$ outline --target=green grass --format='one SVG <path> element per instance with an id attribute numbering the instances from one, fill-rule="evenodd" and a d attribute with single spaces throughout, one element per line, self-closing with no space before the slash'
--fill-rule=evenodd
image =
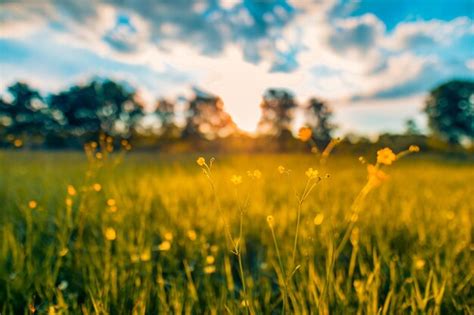
<path id="1" fill-rule="evenodd" d="M 328 314 L 377 314 L 422 313 L 433 314 L 470 313 L 473 307 L 472 220 L 474 209 L 473 163 L 409 156 L 384 169 L 391 177 L 361 200 L 354 217 L 354 201 L 367 181 L 366 167 L 354 157 L 332 157 L 323 168 L 312 155 L 217 156 L 211 171 L 215 195 L 206 176 L 195 162 L 197 155 L 164 155 L 131 153 L 120 163 L 89 163 L 82 153 L 0 152 L 0 314 L 45 313 L 154 314 L 158 313 L 261 314 L 295 313 Z M 301 217 L 295 253 L 294 248 L 299 204 L 295 192 L 302 193 L 308 180 L 304 173 L 308 167 L 317 168 L 322 175 L 331 174 L 320 182 L 301 204 Z M 262 171 L 261 179 L 248 178 L 246 171 L 256 169 Z M 235 186 L 230 180 L 233 174 L 242 175 L 243 183 Z M 277 168 L 280 164 L 292 170 L 289 176 L 279 174 Z M 105 234 L 108 228 L 114 229 L 117 238 L 108 241 Z M 68 196 L 67 185 L 73 185 L 78 193 Z M 107 205 L 108 198 L 115 200 L 117 211 Z M 268 215 L 273 216 L 273 233 L 267 221 Z M 100 192 L 93 189 L 94 183 L 102 185 Z M 341 239 L 348 233 L 348 241 L 341 246 Z M 33 209 L 28 205 L 32 199 L 38 203 Z"/>

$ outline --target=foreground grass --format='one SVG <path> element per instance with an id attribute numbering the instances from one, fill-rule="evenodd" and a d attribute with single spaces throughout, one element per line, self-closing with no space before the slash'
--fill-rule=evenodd
<path id="1" fill-rule="evenodd" d="M 387 170 L 390 179 L 368 193 L 354 216 L 354 201 L 367 181 L 366 167 L 355 158 L 333 157 L 324 168 L 310 155 L 219 156 L 212 167 L 211 182 L 195 163 L 197 156 L 132 154 L 121 163 L 108 162 L 90 165 L 83 155 L 74 153 L 27 153 L 0 152 L 0 314 L 43 313 L 137 313 L 231 313 L 395 314 L 404 313 L 469 313 L 473 306 L 472 223 L 474 199 L 473 178 L 474 164 L 412 157 L 399 161 Z M 295 191 L 301 197 L 307 182 L 305 172 L 308 167 L 318 168 L 321 174 L 331 174 L 330 178 L 321 180 L 303 202 L 298 203 Z M 279 164 L 292 171 L 288 175 L 277 172 Z M 350 237 L 341 246 L 345 233 Z M 300 217 L 297 235 L 298 213 Z"/>

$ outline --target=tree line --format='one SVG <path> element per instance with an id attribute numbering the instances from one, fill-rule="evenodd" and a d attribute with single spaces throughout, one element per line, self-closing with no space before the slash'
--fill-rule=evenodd
<path id="1" fill-rule="evenodd" d="M 82 85 L 75 85 L 66 90 L 44 96 L 26 83 L 16 82 L 7 88 L 7 93 L 0 97 L 0 147 L 31 146 L 57 148 L 80 147 L 85 143 L 96 139 L 103 134 L 119 139 L 127 139 L 131 140 L 145 138 L 155 141 L 182 141 L 215 140 L 242 134 L 225 109 L 222 98 L 195 88 L 192 98 L 173 101 L 166 99 L 158 99 L 152 110 L 145 110 L 144 103 L 132 87 L 109 79 L 96 79 Z M 303 110 L 305 119 L 304 124 L 312 130 L 312 138 L 317 145 L 323 147 L 330 141 L 336 126 L 331 122 L 332 112 L 327 103 L 317 97 L 311 98 L 306 104 L 298 105 L 291 91 L 284 89 L 268 89 L 262 96 L 260 105 L 261 117 L 258 126 L 258 135 L 281 142 L 293 138 L 291 131 L 297 109 Z M 432 132 L 452 143 L 459 143 L 465 139 L 472 142 L 474 138 L 474 83 L 470 81 L 454 80 L 433 88 L 426 101 L 425 109 Z M 412 122 L 408 122 L 410 129 L 416 129 Z"/>

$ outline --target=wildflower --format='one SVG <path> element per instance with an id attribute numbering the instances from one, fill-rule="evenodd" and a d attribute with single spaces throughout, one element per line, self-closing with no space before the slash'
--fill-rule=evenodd
<path id="1" fill-rule="evenodd" d="M 396 160 L 396 156 L 390 148 L 386 148 L 379 150 L 377 153 L 377 163 L 388 165 L 390 165 Z"/>
<path id="2" fill-rule="evenodd" d="M 19 148 L 23 146 L 23 141 L 20 139 L 15 139 L 13 144 L 15 144 L 13 145 L 17 148 Z"/>
<path id="3" fill-rule="evenodd" d="M 286 170 L 284 166 L 280 165 L 277 169 L 280 174 L 284 174 Z"/>
<path id="4" fill-rule="evenodd" d="M 106 239 L 112 241 L 116 239 L 117 235 L 115 229 L 111 227 L 108 227 L 105 231 L 105 235 Z"/>
<path id="5" fill-rule="evenodd" d="M 110 206 L 108 209 L 109 212 L 113 213 L 117 211 L 118 210 L 117 206 Z"/>
<path id="6" fill-rule="evenodd" d="M 272 215 L 268 215 L 266 219 L 268 224 L 271 226 L 273 226 L 274 218 Z"/>
<path id="7" fill-rule="evenodd" d="M 299 129 L 298 137 L 301 141 L 305 142 L 309 140 L 311 138 L 312 134 L 312 132 L 310 128 L 306 127 L 303 127 Z"/>
<path id="8" fill-rule="evenodd" d="M 202 167 L 203 166 L 206 164 L 205 158 L 203 157 L 199 157 L 196 161 L 197 164 Z"/>
<path id="9" fill-rule="evenodd" d="M 424 268 L 426 262 L 424 262 L 426 261 L 420 258 L 417 258 L 415 261 L 415 268 L 418 270 L 420 270 Z"/>
<path id="10" fill-rule="evenodd" d="M 314 168 L 310 168 L 305 172 L 306 175 L 309 179 L 313 179 L 317 177 L 319 173 L 318 171 L 313 169 Z"/>
<path id="11" fill-rule="evenodd" d="M 259 179 L 261 178 L 262 174 L 260 170 L 256 169 L 257 170 L 254 170 L 253 174 L 254 178 Z"/>
<path id="12" fill-rule="evenodd" d="M 143 261 L 149 261 L 151 258 L 151 252 L 148 248 L 148 250 L 144 250 L 140 255 L 140 260 Z"/>
<path id="13" fill-rule="evenodd" d="M 214 264 L 215 260 L 214 256 L 210 255 L 209 254 L 206 258 L 206 263 L 210 265 Z"/>
<path id="14" fill-rule="evenodd" d="M 187 237 L 192 241 L 196 240 L 197 236 L 197 234 L 194 230 L 190 229 L 192 230 L 187 231 Z"/>
<path id="15" fill-rule="evenodd" d="M 73 204 L 73 200 L 69 197 L 67 197 L 65 201 L 66 205 L 69 207 L 71 207 Z"/>
<path id="16" fill-rule="evenodd" d="M 94 183 L 92 187 L 94 191 L 98 192 L 101 191 L 102 187 L 99 183 Z"/>
<path id="17" fill-rule="evenodd" d="M 410 145 L 409 148 L 409 152 L 419 152 L 420 150 L 419 146 L 415 145 Z"/>
<path id="18" fill-rule="evenodd" d="M 213 253 L 217 253 L 219 248 L 217 245 L 213 245 L 210 247 L 210 251 Z"/>
<path id="19" fill-rule="evenodd" d="M 170 241 L 174 240 L 173 239 L 173 234 L 170 232 L 166 232 L 164 235 L 165 240 Z"/>
<path id="20" fill-rule="evenodd" d="M 69 185 L 67 187 L 67 191 L 70 196 L 75 196 L 76 194 L 77 193 L 75 188 L 73 187 L 75 186 Z"/>
<path id="21" fill-rule="evenodd" d="M 106 200 L 108 201 L 106 202 L 109 207 L 115 206 L 116 204 L 116 203 L 115 199 L 109 198 L 111 199 Z"/>
<path id="22" fill-rule="evenodd" d="M 231 181 L 234 185 L 238 185 L 242 183 L 242 176 L 238 175 L 234 175 L 231 177 Z"/>
<path id="23" fill-rule="evenodd" d="M 261 171 L 257 169 L 256 169 L 252 171 L 247 171 L 247 175 L 251 178 L 256 179 L 260 179 L 262 175 Z"/>
<path id="24" fill-rule="evenodd" d="M 171 248 L 171 244 L 170 242 L 165 240 L 166 241 L 163 241 L 160 245 L 159 243 L 158 249 L 161 251 L 167 251 Z"/>
<path id="25" fill-rule="evenodd" d="M 316 226 L 321 225 L 324 219 L 324 215 L 323 213 L 318 213 L 315 217 L 314 219 L 314 223 Z"/>
<path id="26" fill-rule="evenodd" d="M 371 183 L 372 184 L 376 186 L 380 185 L 381 183 L 387 179 L 388 179 L 388 175 L 384 172 L 379 169 L 373 165 L 372 164 L 368 164 L 367 168 L 368 174 L 368 179 Z"/>
<path id="27" fill-rule="evenodd" d="M 209 274 L 211 274 L 215 272 L 216 270 L 216 269 L 215 265 L 207 265 L 209 266 L 205 266 L 204 269 L 204 273 Z"/>
<path id="28" fill-rule="evenodd" d="M 60 257 L 65 257 L 63 256 L 67 255 L 68 251 L 68 248 L 64 248 L 60 250 L 58 254 L 59 254 Z"/>
<path id="29" fill-rule="evenodd" d="M 103 154 L 101 152 L 97 152 L 96 154 L 96 158 L 99 160 L 101 160 L 103 158 Z"/>
<path id="30" fill-rule="evenodd" d="M 35 200 L 31 200 L 28 202 L 28 206 L 30 209 L 34 209 L 37 208 L 37 204 L 38 205 L 36 201 Z"/>

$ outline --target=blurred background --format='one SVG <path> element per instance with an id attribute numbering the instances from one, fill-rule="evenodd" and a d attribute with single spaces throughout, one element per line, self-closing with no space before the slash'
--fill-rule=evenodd
<path id="1" fill-rule="evenodd" d="M 297 140 L 298 130 L 304 126 L 312 130 L 312 145 L 323 149 L 333 138 L 340 137 L 342 142 L 338 150 L 363 151 L 375 146 L 388 145 L 394 148 L 416 144 L 426 151 L 472 151 L 474 135 L 474 3 L 469 0 L 418 0 L 356 1 L 250 0 L 166 1 L 144 0 L 73 1 L 68 0 L 16 1 L 1 0 L 0 5 L 0 146 L 6 148 L 47 149 L 76 149 L 104 134 L 113 137 L 117 143 L 131 143 L 136 149 L 181 152 L 198 150 L 255 152 L 305 150 L 308 145 Z"/>

